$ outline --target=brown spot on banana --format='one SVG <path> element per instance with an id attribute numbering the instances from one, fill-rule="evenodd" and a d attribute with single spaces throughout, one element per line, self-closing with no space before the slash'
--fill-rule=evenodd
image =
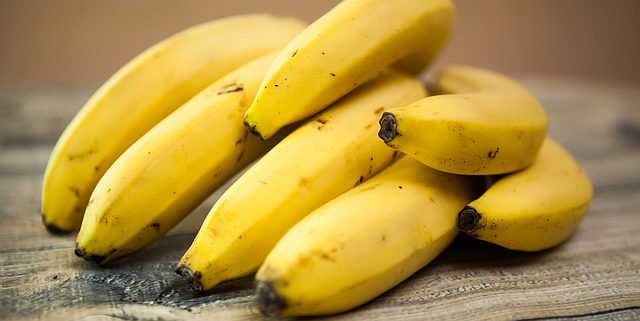
<path id="1" fill-rule="evenodd" d="M 226 94 L 243 91 L 244 89 L 242 85 L 237 85 L 239 84 L 232 83 L 221 88 L 221 90 L 217 92 L 217 95 L 221 95 Z"/>
<path id="2" fill-rule="evenodd" d="M 487 155 L 489 159 L 493 160 L 494 159 L 495 159 L 499 151 L 499 147 L 497 147 L 495 151 L 489 151 Z"/>
<path id="3" fill-rule="evenodd" d="M 160 231 L 160 224 L 156 222 L 153 223 L 148 226 L 149 227 L 155 231 L 155 232 L 159 233 Z"/>
<path id="4" fill-rule="evenodd" d="M 73 193 L 76 198 L 80 198 L 80 192 L 78 187 L 76 186 L 69 186 L 69 190 Z"/>

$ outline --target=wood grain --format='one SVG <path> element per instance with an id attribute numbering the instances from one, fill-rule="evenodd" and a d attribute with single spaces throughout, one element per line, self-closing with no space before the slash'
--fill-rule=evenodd
<path id="1" fill-rule="evenodd" d="M 595 184 L 595 198 L 591 209 L 575 235 L 566 243 L 556 248 L 538 253 L 522 253 L 508 250 L 460 236 L 440 257 L 406 281 L 375 300 L 351 312 L 322 319 L 347 320 L 640 320 L 640 89 L 621 86 L 545 77 L 527 77 L 522 79 L 538 96 L 550 115 L 552 135 L 569 148 L 586 168 Z M 227 283 L 208 295 L 195 295 L 173 270 L 175 264 L 192 240 L 199 225 L 216 196 L 209 199 L 171 233 L 149 248 L 105 268 L 96 267 L 73 256 L 74 236 L 49 236 L 40 223 L 39 207 L 40 185 L 45 164 L 56 138 L 94 88 L 16 89 L 2 88 L 0 96 L 0 319 L 13 320 L 264 320 L 255 307 L 251 277 Z"/>

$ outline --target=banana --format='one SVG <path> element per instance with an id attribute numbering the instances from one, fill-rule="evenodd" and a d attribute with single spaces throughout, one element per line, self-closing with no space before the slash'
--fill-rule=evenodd
<path id="1" fill-rule="evenodd" d="M 592 184 L 586 173 L 568 151 L 551 138 L 547 138 L 535 163 L 529 168 L 503 177 L 494 184 L 479 198 L 466 206 L 458 215 L 458 227 L 472 237 L 493 243 L 512 250 L 537 251 L 553 247 L 565 241 L 575 230 L 589 208 L 593 194 Z"/>
<path id="2" fill-rule="evenodd" d="M 158 122 L 197 93 L 222 76 L 245 63 L 282 47 L 304 28 L 304 24 L 297 20 L 262 14 L 256 14 L 227 18 L 192 27 L 159 43 L 140 54 L 118 71 L 103 85 L 97 90 L 64 131 L 53 150 L 45 172 L 42 190 L 42 214 L 44 224 L 51 233 L 66 233 L 78 228 L 91 193 L 100 178 L 121 153 Z"/>
<path id="3" fill-rule="evenodd" d="M 210 289 L 220 282 L 249 274 L 255 271 L 281 236 L 300 219 L 326 202 L 357 185 L 389 164 L 394 157 L 395 153 L 376 138 L 376 121 L 386 108 L 401 105 L 424 96 L 425 92 L 421 84 L 413 78 L 395 73 L 389 73 L 374 81 L 365 85 L 339 101 L 331 108 L 299 128 L 277 145 L 247 171 L 221 196 L 208 215 L 193 243 L 178 264 L 177 272 L 183 276 L 197 292 Z"/>
<path id="4" fill-rule="evenodd" d="M 269 54 L 234 71 L 215 82 L 161 121 L 120 156 L 100 180 L 91 196 L 77 240 L 76 254 L 95 263 L 102 264 L 145 247 L 163 235 L 230 177 L 271 147 L 276 142 L 264 142 L 250 134 L 242 124 L 242 118 L 275 54 Z"/>
<path id="5" fill-rule="evenodd" d="M 313 212 L 288 231 L 271 252 L 256 275 L 256 292 L 260 309 L 265 315 L 298 316 L 331 314 L 342 312 L 362 304 L 385 292 L 423 267 L 439 254 L 457 235 L 456 214 L 467 202 L 476 196 L 476 177 L 452 175 L 434 170 L 404 155 L 400 160 L 363 184 L 336 198 Z"/>
<path id="6" fill-rule="evenodd" d="M 444 67 L 436 78 L 435 85 L 438 92 L 443 94 L 425 98 L 406 106 L 396 108 L 384 113 L 380 120 L 379 137 L 388 145 L 418 160 L 428 166 L 448 173 L 474 175 L 490 175 L 510 173 L 524 168 L 532 164 L 544 140 L 547 128 L 547 118 L 545 112 L 533 95 L 516 82 L 502 75 L 478 68 L 459 66 Z"/>
<path id="7" fill-rule="evenodd" d="M 376 77 L 382 69 L 396 63 L 403 70 L 418 71 L 434 58 L 443 47 L 452 23 L 454 7 L 450 0 L 417 1 L 413 0 L 345 0 L 312 24 L 286 46 L 270 68 L 260 90 L 245 116 L 245 122 L 252 132 L 265 139 L 269 138 L 283 126 L 306 118 L 320 111 L 361 84 Z"/>

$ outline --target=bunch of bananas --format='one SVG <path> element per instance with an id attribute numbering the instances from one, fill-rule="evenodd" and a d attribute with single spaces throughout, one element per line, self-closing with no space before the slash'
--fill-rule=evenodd
<path id="1" fill-rule="evenodd" d="M 443 48 L 452 24 L 454 8 L 450 0 L 345 0 L 309 26 L 295 19 L 259 14 L 231 17 L 190 28 L 148 49 L 122 68 L 95 93 L 63 133 L 55 147 L 45 173 L 42 200 L 43 221 L 49 232 L 60 233 L 78 229 L 76 255 L 100 265 L 141 249 L 161 237 L 230 177 L 260 157 L 217 201 L 176 269 L 196 291 L 208 291 L 219 283 L 256 272 L 256 295 L 261 311 L 267 315 L 317 315 L 341 312 L 369 301 L 421 269 L 448 246 L 459 232 L 515 250 L 538 251 L 560 244 L 572 234 L 590 205 L 593 190 L 589 179 L 572 155 L 547 135 L 547 116 L 535 97 L 517 82 L 491 71 L 465 66 L 446 66 L 435 76 L 431 96 L 413 75 L 426 67 Z"/>

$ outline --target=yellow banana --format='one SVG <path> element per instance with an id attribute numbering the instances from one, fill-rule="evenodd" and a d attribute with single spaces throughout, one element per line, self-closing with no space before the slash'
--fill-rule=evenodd
<path id="1" fill-rule="evenodd" d="M 536 161 L 531 167 L 500 179 L 494 184 L 479 198 L 472 202 L 459 213 L 458 225 L 461 230 L 475 238 L 493 243 L 513 250 L 538 251 L 558 245 L 567 239 L 574 231 L 589 208 L 592 198 L 592 185 L 587 175 L 569 152 L 551 138 L 547 138 Z"/>
<path id="2" fill-rule="evenodd" d="M 99 179 L 121 153 L 154 125 L 190 98 L 220 77 L 249 61 L 283 46 L 305 27 L 297 20 L 262 14 L 255 14 L 227 18 L 192 27 L 165 40 L 148 49 L 129 62 L 97 90 L 67 127 L 54 148 L 45 173 L 42 194 L 42 207 L 43 223 L 51 233 L 63 233 L 78 229 L 90 195 Z"/>
<path id="3" fill-rule="evenodd" d="M 285 125 L 304 119 L 320 111 L 361 84 L 375 77 L 384 68 L 396 62 L 401 69 L 416 71 L 432 60 L 444 45 L 452 22 L 454 8 L 450 0 L 417 1 L 413 0 L 345 0 L 308 27 L 284 49 L 269 70 L 260 90 L 245 117 L 246 125 L 255 133 L 266 140 Z M 402 57 L 408 60 L 398 62 Z"/>
<path id="4" fill-rule="evenodd" d="M 438 92 L 443 94 L 425 98 L 407 106 L 396 108 L 384 113 L 380 121 L 379 137 L 390 146 L 408 155 L 433 168 L 449 173 L 473 175 L 483 175 L 504 174 L 525 168 L 533 163 L 546 134 L 547 126 L 546 114 L 534 96 L 516 82 L 502 75 L 478 68 L 458 66 L 450 66 L 444 68 L 437 77 L 435 84 Z"/>
<path id="5" fill-rule="evenodd" d="M 408 157 L 404 157 L 365 183 L 340 196 L 316 210 L 289 230 L 270 253 L 257 274 L 257 298 L 261 311 L 267 315 L 295 316 L 332 314 L 348 310 L 369 301 L 396 285 L 427 264 L 440 253 L 457 235 L 456 214 L 467 202 L 475 197 L 476 187 L 474 177 L 453 175 L 433 170 Z"/>
<path id="6" fill-rule="evenodd" d="M 180 261 L 177 272 L 186 278 L 195 290 L 202 291 L 210 289 L 220 282 L 249 274 L 255 271 L 281 236 L 300 219 L 329 200 L 357 185 L 389 164 L 395 153 L 376 138 L 376 121 L 385 108 L 401 105 L 426 95 L 422 85 L 415 79 L 400 74 L 390 73 L 360 88 L 338 102 L 330 109 L 299 128 L 277 145 L 245 173 L 221 196 L 208 215 L 192 245 Z"/>
<path id="7" fill-rule="evenodd" d="M 269 54 L 234 71 L 215 82 L 164 119 L 144 135 L 120 156 L 100 180 L 91 196 L 77 240 L 76 254 L 92 262 L 101 264 L 145 247 L 163 235 L 230 177 L 276 143 L 264 142 L 250 134 L 242 124 L 243 115 L 254 96 L 267 69 L 276 54 Z"/>

